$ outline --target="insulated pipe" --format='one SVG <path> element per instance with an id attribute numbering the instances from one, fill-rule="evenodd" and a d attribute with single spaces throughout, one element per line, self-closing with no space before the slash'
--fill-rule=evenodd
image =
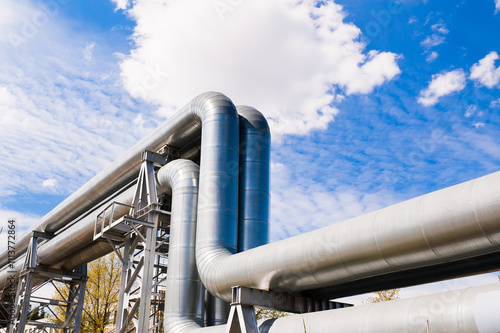
<path id="1" fill-rule="evenodd" d="M 194 162 L 187 160 L 175 160 L 160 169 L 157 174 L 157 182 L 159 190 L 172 193 L 172 212 L 170 225 L 171 229 L 169 244 L 168 272 L 166 282 L 166 291 L 164 317 L 164 332 L 175 333 L 187 331 L 198 328 L 204 323 L 201 313 L 201 284 L 196 267 L 195 258 L 195 247 L 197 208 L 199 168 Z"/>
<path id="2" fill-rule="evenodd" d="M 265 117 L 254 108 L 246 106 L 237 106 L 239 117 L 239 150 L 238 205 L 238 234 L 237 251 L 240 252 L 269 243 L 269 202 L 270 198 L 269 189 L 270 130 Z M 230 308 L 230 304 L 207 293 L 206 310 L 208 326 L 226 324 Z"/>
<path id="3" fill-rule="evenodd" d="M 269 243 L 269 207 L 270 195 L 269 174 L 270 166 L 269 162 L 270 158 L 270 132 L 268 124 L 264 116 L 254 108 L 246 106 L 238 106 L 237 110 L 239 114 L 240 134 L 240 157 L 239 164 L 240 172 L 238 198 L 239 202 L 238 207 L 238 252 L 244 251 Z"/>
<path id="4" fill-rule="evenodd" d="M 56 232 L 73 220 L 137 177 L 141 160 L 141 153 L 145 150 L 155 151 L 167 144 L 174 147 L 181 148 L 193 142 L 199 135 L 202 127 L 206 137 L 216 137 L 223 141 L 228 134 L 237 138 L 237 119 L 235 107 L 227 97 L 219 93 L 210 92 L 201 94 L 162 124 L 153 132 L 134 146 L 123 155 L 85 184 L 42 218 L 40 222 L 24 233 L 16 243 L 16 252 L 18 256 L 26 251 L 33 230 L 39 231 Z M 5 250 L 0 256 L 0 268 L 8 263 L 8 254 Z M 231 121 L 231 126 L 227 127 L 224 123 L 225 119 Z M 209 159 L 219 159 L 211 153 Z M 220 124 L 224 127 L 219 130 L 216 126 Z M 238 160 L 231 156 L 231 160 Z"/>
<path id="5" fill-rule="evenodd" d="M 384 333 L 390 332 L 407 333 L 425 332 L 442 333 L 448 332 L 459 333 L 483 333 L 500 332 L 500 317 L 497 312 L 500 307 L 500 283 L 458 290 L 452 290 L 437 294 L 406 299 L 377 303 L 300 315 L 296 315 L 280 318 L 276 320 L 267 320 L 259 326 L 259 333 L 301 333 L 305 332 L 318 333 L 343 332 Z"/>
<path id="6" fill-rule="evenodd" d="M 202 282 L 211 293 L 227 301 L 231 300 L 231 286 L 239 285 L 252 288 L 294 293 L 338 285 L 361 279 L 384 275 L 395 272 L 461 260 L 500 251 L 500 171 L 477 179 L 419 197 L 355 218 L 314 231 L 276 242 L 233 255 L 225 243 L 220 241 L 217 235 L 223 231 L 234 230 L 230 216 L 225 215 L 232 207 L 222 207 L 217 215 L 207 203 L 199 206 L 197 233 L 197 265 Z M 228 202 L 222 191 L 214 196 L 218 202 Z M 200 187 L 207 186 L 201 176 Z M 332 295 L 324 294 L 325 299 Z"/>
<path id="7" fill-rule="evenodd" d="M 41 243 L 37 248 L 37 263 L 45 265 L 49 265 L 55 268 L 73 269 L 113 251 L 107 242 L 93 242 L 94 227 L 97 215 L 108 205 L 114 201 L 127 204 L 131 204 L 135 191 L 135 185 L 126 189 L 114 196 L 110 197 L 108 201 L 100 205 L 101 209 L 95 209 L 90 213 L 76 222 L 69 228 L 63 231 L 50 240 Z M 26 254 L 22 254 L 15 261 L 14 269 L 10 269 L 5 265 L 0 272 L 0 286 L 4 286 L 6 279 L 14 272 L 19 273 L 25 260 Z M 128 213 L 129 209 L 125 207 L 119 207 L 115 212 L 115 216 L 122 216 Z M 96 249 L 102 249 L 97 252 Z"/>
<path id="8" fill-rule="evenodd" d="M 396 300 L 304 314 L 293 315 L 259 322 L 259 333 L 302 333 L 306 332 L 313 333 L 347 332 L 354 333 L 385 333 L 389 332 L 408 333 L 426 332 L 441 333 L 449 332 L 458 333 L 483 333 L 500 332 L 500 317 L 497 312 L 500 307 L 500 284 L 494 284 L 457 290 L 450 290 L 436 294 L 400 300 Z M 184 330 L 174 331 L 181 333 L 226 333 L 226 325 L 213 327 L 198 329 L 192 327 Z"/>
<path id="9" fill-rule="evenodd" d="M 218 174 L 216 178 L 224 180 L 226 176 L 237 177 L 229 172 L 237 172 L 238 154 L 238 118 L 235 106 L 227 97 L 219 93 L 209 92 L 198 96 L 166 121 L 155 131 L 136 145 L 108 167 L 88 182 L 49 213 L 35 226 L 25 233 L 21 240 L 16 243 L 16 253 L 19 257 L 17 261 L 22 260 L 22 255 L 26 250 L 32 230 L 49 231 L 58 230 L 72 220 L 67 216 L 73 216 L 76 211 L 81 213 L 89 209 L 98 202 L 93 198 L 103 198 L 120 188 L 138 175 L 143 150 L 157 150 L 166 144 L 176 147 L 184 147 L 194 142 L 199 136 L 203 127 L 201 149 L 206 151 L 206 156 L 201 163 L 205 165 L 205 172 L 212 174 Z M 81 220 L 76 225 L 64 231 L 66 237 L 58 237 L 57 241 L 52 240 L 45 243 L 47 252 L 40 245 L 41 255 L 45 258 L 39 261 L 43 264 L 63 261 L 71 264 L 63 266 L 68 269 L 75 262 L 79 262 L 78 258 L 65 260 L 71 253 L 68 248 L 75 249 L 85 243 L 90 244 L 94 226 L 94 218 Z M 110 250 L 106 245 L 92 245 L 86 247 L 87 252 L 77 254 L 85 259 L 93 256 L 88 253 L 100 254 Z M 0 267 L 4 267 L 7 263 L 7 250 L 0 255 Z M 196 155 L 196 148 L 186 150 L 188 154 Z M 4 274 L 0 270 L 0 282 L 7 276 L 6 269 Z M 85 197 L 93 205 L 88 205 L 82 201 Z M 207 188 L 206 196 L 210 196 L 211 188 Z M 236 246 L 236 236 L 234 236 L 234 249 Z M 236 201 L 236 194 L 232 200 Z M 124 199 L 124 203 L 130 203 Z M 77 239 L 77 243 L 72 244 Z M 226 145 L 227 140 L 230 144 Z"/>

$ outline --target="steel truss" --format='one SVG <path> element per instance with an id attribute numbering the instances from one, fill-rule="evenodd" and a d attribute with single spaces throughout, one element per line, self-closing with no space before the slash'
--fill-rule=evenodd
<path id="1" fill-rule="evenodd" d="M 60 330 L 64 333 L 79 333 L 81 324 L 86 284 L 87 278 L 86 265 L 70 271 L 60 270 L 41 265 L 37 265 L 37 256 L 36 252 L 39 239 L 51 239 L 53 235 L 45 233 L 34 231 L 31 238 L 23 268 L 20 273 L 16 295 L 15 316 L 14 322 L 10 324 L 8 333 L 24 332 L 27 325 L 34 326 L 36 332 L 47 332 L 51 329 L 55 329 Z M 29 312 L 37 307 L 43 312 L 50 313 L 53 317 L 52 322 L 29 319 Z M 49 298 L 37 296 L 34 293 L 47 284 L 51 284 L 57 292 L 57 298 Z M 37 281 L 43 280 L 37 287 L 33 287 L 35 279 Z"/>
<path id="2" fill-rule="evenodd" d="M 305 297 L 295 296 L 284 293 L 278 293 L 269 291 L 253 289 L 239 286 L 232 287 L 232 297 L 231 308 L 228 321 L 225 332 L 228 333 L 259 333 L 255 313 L 254 306 L 285 312 L 296 313 L 305 313 L 335 309 L 353 306 L 351 304 L 329 301 L 320 301 Z"/>
<path id="3" fill-rule="evenodd" d="M 170 232 L 170 212 L 161 209 L 162 205 L 158 201 L 156 189 L 155 168 L 161 167 L 176 156 L 176 151 L 169 147 L 165 147 L 161 150 L 167 153 L 161 154 L 145 151 L 143 157 L 133 204 L 129 206 L 115 202 L 110 205 L 97 217 L 94 232 L 94 240 L 101 238 L 105 239 L 110 244 L 122 263 L 122 271 L 115 333 L 136 332 L 162 332 L 163 317 L 164 292 L 163 283 L 166 278 L 168 262 L 168 243 Z M 117 219 L 113 217 L 120 206 L 127 206 L 129 210 L 129 214 Z"/>

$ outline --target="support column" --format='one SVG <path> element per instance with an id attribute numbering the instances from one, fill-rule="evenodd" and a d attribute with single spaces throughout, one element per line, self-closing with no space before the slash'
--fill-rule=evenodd
<path id="1" fill-rule="evenodd" d="M 51 239 L 54 235 L 34 231 L 31 238 L 30 243 L 23 268 L 20 273 L 16 295 L 15 321 L 11 324 L 8 331 L 9 333 L 24 332 L 26 325 L 34 326 L 40 328 L 52 328 L 67 333 L 79 333 L 81 324 L 84 301 L 85 290 L 87 278 L 86 265 L 71 271 L 60 270 L 41 265 L 37 265 L 37 256 L 36 252 L 39 239 Z M 28 318 L 30 310 L 37 306 L 44 311 L 46 310 L 55 316 L 58 322 L 52 323 L 45 322 Z M 34 285 L 36 279 L 38 289 L 44 285 L 50 283 L 55 287 L 61 299 L 53 299 L 37 296 L 36 297 Z M 62 314 L 65 318 L 60 318 Z M 43 280 L 41 284 L 38 281 Z"/>

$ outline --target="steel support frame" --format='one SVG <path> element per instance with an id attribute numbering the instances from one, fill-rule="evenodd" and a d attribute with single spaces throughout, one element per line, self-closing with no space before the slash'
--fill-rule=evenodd
<path id="1" fill-rule="evenodd" d="M 40 239 L 50 239 L 54 236 L 51 234 L 34 231 L 32 235 L 23 267 L 20 273 L 16 294 L 15 318 L 14 323 L 11 323 L 8 330 L 9 333 L 24 332 L 26 325 L 31 325 L 43 329 L 47 328 L 60 329 L 64 333 L 79 333 L 82 317 L 87 276 L 86 265 L 80 267 L 71 271 L 67 271 L 55 269 L 37 264 L 37 247 Z M 40 308 L 49 310 L 60 322 L 50 323 L 33 320 L 28 319 L 29 311 L 32 304 L 37 304 Z M 32 294 L 48 283 L 52 283 L 59 295 L 61 299 L 51 299 L 37 296 Z M 52 308 L 59 308 L 64 315 L 64 320 L 58 317 L 56 313 Z M 33 288 L 35 279 L 40 280 L 44 280 L 44 282 Z M 61 290 L 61 286 L 67 287 L 67 290 Z"/>
<path id="2" fill-rule="evenodd" d="M 138 180 L 136 192 L 130 213 L 137 223 L 126 222 L 134 230 L 126 234 L 122 244 L 115 245 L 112 240 L 108 238 L 118 256 L 122 262 L 122 272 L 115 333 L 126 333 L 133 321 L 136 332 L 160 332 L 162 327 L 162 320 L 159 316 L 159 305 L 162 298 L 158 289 L 159 285 L 164 279 L 164 269 L 160 263 L 161 259 L 156 251 L 164 242 L 162 230 L 158 230 L 160 215 L 169 213 L 161 210 L 156 191 L 155 167 L 167 162 L 170 158 L 146 150 L 143 154 L 143 160 Z M 103 237 L 107 237 L 104 232 Z"/>
<path id="3" fill-rule="evenodd" d="M 259 333 L 254 308 L 254 306 L 262 307 L 284 312 L 297 313 L 306 313 L 348 307 L 352 306 L 351 304 L 321 300 L 315 300 L 310 298 L 290 295 L 285 293 L 278 293 L 269 291 L 254 289 L 238 286 L 232 287 L 232 297 L 231 308 L 225 333 Z"/>

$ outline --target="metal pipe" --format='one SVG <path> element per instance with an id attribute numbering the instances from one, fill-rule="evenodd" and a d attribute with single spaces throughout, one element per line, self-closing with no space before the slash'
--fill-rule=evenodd
<path id="1" fill-rule="evenodd" d="M 239 202 L 238 207 L 238 253 L 269 243 L 269 212 L 270 190 L 269 179 L 270 161 L 270 132 L 268 124 L 264 116 L 254 108 L 246 106 L 238 106 L 237 110 L 239 114 L 240 134 L 240 156 L 239 165 L 240 171 L 238 197 Z"/>
<path id="2" fill-rule="evenodd" d="M 170 333 L 176 333 L 201 327 L 203 325 L 201 297 L 201 284 L 196 267 L 195 258 L 195 246 L 198 192 L 199 166 L 188 160 L 175 160 L 160 169 L 157 174 L 157 183 L 160 190 L 172 193 L 172 201 L 171 230 L 169 244 L 169 255 L 168 272 L 166 282 L 166 292 L 164 316 L 164 331 Z"/>
<path id="3" fill-rule="evenodd" d="M 457 290 L 449 290 L 441 293 L 400 300 L 396 300 L 304 314 L 293 315 L 276 319 L 270 319 L 259 322 L 259 333 L 297 333 L 310 332 L 315 333 L 348 332 L 379 333 L 394 332 L 403 333 L 426 332 L 483 333 L 500 332 L 500 318 L 497 313 L 500 306 L 500 284 L 494 284 Z M 178 332 L 187 333 L 224 333 L 227 329 L 226 325 L 198 329 L 188 329 Z"/>
<path id="4" fill-rule="evenodd" d="M 101 200 L 138 176 L 142 150 L 156 150 L 167 144 L 171 146 L 181 148 L 189 146 L 198 139 L 203 127 L 202 144 L 207 153 L 204 163 L 209 166 L 205 169 L 210 173 L 216 173 L 227 167 L 227 172 L 221 172 L 219 176 L 223 178 L 231 170 L 237 169 L 238 153 L 238 119 L 236 109 L 232 102 L 223 94 L 212 92 L 199 95 L 165 122 L 155 131 L 136 145 L 74 193 L 43 218 L 40 223 L 30 229 L 16 244 L 17 261 L 22 261 L 31 235 L 31 230 L 49 231 L 58 230 L 68 224 L 77 212 L 81 213 L 89 209 Z M 74 263 L 89 258 L 108 250 L 107 245 L 91 245 L 94 225 L 94 217 L 88 216 L 60 234 L 57 238 L 40 245 L 39 252 L 39 262 L 43 264 L 52 264 L 60 262 L 67 268 L 71 268 Z M 0 267 L 7 265 L 7 250 L 0 254 Z M 236 139 L 236 144 L 231 145 L 228 149 L 224 148 L 225 138 Z M 85 245 L 85 250 L 76 254 L 81 258 L 67 258 L 73 254 L 72 250 L 79 250 Z M 197 149 L 188 148 L 185 153 L 195 157 Z M 8 276 L 0 271 L 0 284 Z M 127 198 L 121 198 L 123 204 L 132 201 Z M 210 196 L 210 188 L 208 188 L 205 196 Z M 89 200 L 92 204 L 86 204 L 84 200 Z"/>
<path id="5" fill-rule="evenodd" d="M 437 294 L 406 299 L 364 305 L 347 308 L 331 310 L 301 315 L 297 315 L 266 321 L 259 326 L 259 333 L 302 333 L 306 331 L 315 333 L 346 332 L 380 333 L 393 332 L 403 333 L 424 332 L 484 333 L 500 332 L 500 317 L 497 312 L 500 307 L 500 283 L 458 290 L 452 290 Z"/>
<path id="6" fill-rule="evenodd" d="M 42 218 L 40 222 L 24 233 L 16 243 L 16 252 L 18 256 L 26 251 L 33 230 L 39 231 L 56 232 L 73 220 L 137 177 L 141 160 L 141 153 L 145 150 L 155 151 L 166 144 L 180 149 L 199 137 L 202 125 L 205 132 L 210 132 L 215 129 L 214 122 L 206 128 L 202 124 L 206 122 L 212 122 L 218 117 L 214 114 L 220 114 L 218 123 L 223 122 L 223 113 L 231 113 L 236 116 L 235 107 L 227 97 L 219 93 L 209 92 L 200 95 L 193 100 L 156 129 L 153 133 L 147 136 L 114 162 L 90 180 Z M 0 267 L 6 266 L 9 254 L 5 251 L 0 254 Z M 237 133 L 219 132 L 221 133 L 205 133 L 209 136 L 225 135 L 237 135 Z M 189 150 L 187 154 L 193 154 Z"/>
<path id="7" fill-rule="evenodd" d="M 231 296 L 231 286 L 239 285 L 252 288 L 294 293 L 333 286 L 358 280 L 410 269 L 431 266 L 500 251 L 500 171 L 477 179 L 419 197 L 355 218 L 314 231 L 276 242 L 233 255 L 225 243 L 217 240 L 221 231 L 234 230 L 230 216 L 223 215 L 232 207 L 222 207 L 219 214 L 210 211 L 211 215 L 206 213 L 207 208 L 201 205 L 198 210 L 197 253 L 197 263 L 200 276 L 206 288 L 218 297 L 229 301 Z M 222 191 L 214 196 L 218 202 L 227 202 Z M 206 186 L 203 175 L 200 179 L 200 187 Z"/>

